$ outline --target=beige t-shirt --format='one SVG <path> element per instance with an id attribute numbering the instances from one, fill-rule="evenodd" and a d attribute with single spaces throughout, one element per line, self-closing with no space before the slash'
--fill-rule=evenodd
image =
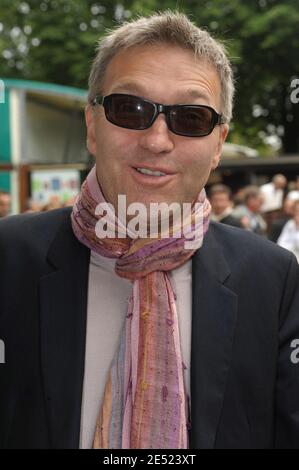
<path id="1" fill-rule="evenodd" d="M 80 449 L 91 449 L 97 417 L 101 404 L 108 372 L 116 350 L 127 311 L 127 304 L 132 288 L 132 283 L 128 280 L 121 278 L 115 274 L 114 269 L 116 260 L 106 258 L 91 251 L 89 274 L 86 347 L 84 381 L 81 414 Z M 170 272 L 170 279 L 177 298 L 177 305 L 183 362 L 186 366 L 185 375 L 185 381 L 187 392 L 190 397 L 191 330 L 192 294 L 192 262 L 190 260 L 181 266 Z"/>

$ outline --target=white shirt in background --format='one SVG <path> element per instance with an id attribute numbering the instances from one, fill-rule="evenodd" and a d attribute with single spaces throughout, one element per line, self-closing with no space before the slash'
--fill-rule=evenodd
<path id="1" fill-rule="evenodd" d="M 292 192 L 291 190 L 287 196 L 288 201 L 289 200 L 296 201 L 294 200 L 299 200 L 299 190 L 293 190 Z"/>
<path id="2" fill-rule="evenodd" d="M 278 245 L 294 253 L 299 263 L 299 228 L 296 224 L 294 220 L 289 220 L 286 224 L 283 229 L 281 234 L 277 242 Z"/>
<path id="3" fill-rule="evenodd" d="M 283 205 L 284 191 L 281 189 L 276 189 L 274 183 L 270 183 L 260 186 L 260 190 L 264 199 L 264 201 L 263 205 L 261 209 L 262 212 L 267 212 L 281 209 Z"/>

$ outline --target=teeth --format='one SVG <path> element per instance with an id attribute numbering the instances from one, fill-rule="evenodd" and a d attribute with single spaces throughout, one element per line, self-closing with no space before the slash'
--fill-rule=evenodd
<path id="1" fill-rule="evenodd" d="M 165 176 L 166 174 L 162 172 L 156 171 L 152 171 L 148 169 L 142 168 L 137 168 L 137 171 L 141 173 L 153 176 Z"/>

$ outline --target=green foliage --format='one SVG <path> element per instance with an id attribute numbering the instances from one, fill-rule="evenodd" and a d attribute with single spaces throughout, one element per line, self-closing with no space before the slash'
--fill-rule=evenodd
<path id="1" fill-rule="evenodd" d="M 292 78 L 299 77 L 299 0 L 185 0 L 121 0 L 117 3 L 105 0 L 98 3 L 94 0 L 30 0 L 22 1 L 0 0 L 0 73 L 2 77 L 8 76 L 53 82 L 86 88 L 89 69 L 97 41 L 104 33 L 106 28 L 110 28 L 135 15 L 148 15 L 154 11 L 160 11 L 169 8 L 186 12 L 197 25 L 208 28 L 215 37 L 225 41 L 234 65 L 237 81 L 237 89 L 233 129 L 230 135 L 231 140 L 256 147 L 264 151 L 264 137 L 270 134 L 281 134 L 284 129 L 283 144 L 285 152 L 299 152 L 299 105 L 290 103 L 290 86 Z"/>

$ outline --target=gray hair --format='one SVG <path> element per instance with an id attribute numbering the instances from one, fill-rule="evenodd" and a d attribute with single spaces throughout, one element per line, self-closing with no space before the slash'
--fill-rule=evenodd
<path id="1" fill-rule="evenodd" d="M 105 72 L 110 61 L 120 50 L 136 46 L 166 43 L 180 46 L 192 50 L 195 56 L 208 61 L 217 71 L 220 79 L 221 87 L 221 113 L 223 117 L 223 121 L 229 123 L 232 117 L 232 113 L 234 92 L 234 83 L 232 67 L 228 58 L 227 52 L 223 43 L 215 39 L 205 30 L 198 27 L 188 19 L 188 17 L 182 13 L 168 10 L 161 13 L 156 13 L 148 17 L 140 17 L 133 21 L 127 22 L 115 29 L 109 31 L 107 35 L 99 40 L 96 55 L 93 62 L 89 78 L 89 90 L 88 99 L 91 104 L 97 94 L 101 94 L 101 87 L 104 81 Z"/>

